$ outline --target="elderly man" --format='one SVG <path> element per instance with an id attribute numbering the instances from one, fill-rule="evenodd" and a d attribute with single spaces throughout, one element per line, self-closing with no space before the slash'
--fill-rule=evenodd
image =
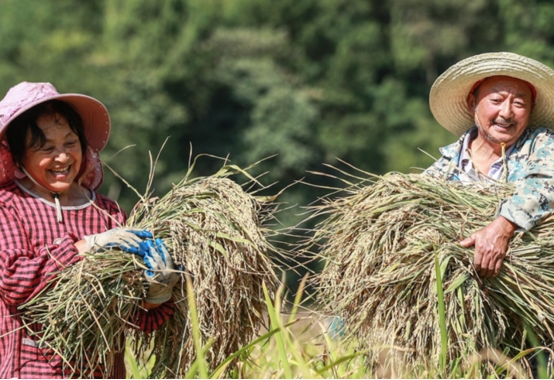
<path id="1" fill-rule="evenodd" d="M 474 267 L 481 277 L 493 277 L 498 275 L 507 252 L 509 240 L 517 230 L 526 231 L 535 226 L 554 209 L 554 133 L 545 127 L 551 126 L 554 119 L 554 70 L 534 60 L 512 53 L 489 53 L 471 57 L 461 61 L 450 68 L 435 81 L 430 93 L 430 108 L 437 121 L 448 130 L 462 137 L 456 142 L 440 150 L 442 155 L 425 173 L 450 180 L 459 180 L 465 183 L 504 181 L 513 182 L 516 188 L 513 196 L 501 202 L 495 219 L 488 225 L 460 242 L 463 247 L 475 246 Z"/>

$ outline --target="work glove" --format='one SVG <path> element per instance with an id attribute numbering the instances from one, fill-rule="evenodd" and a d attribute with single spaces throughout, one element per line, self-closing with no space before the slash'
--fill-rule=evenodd
<path id="1" fill-rule="evenodd" d="M 95 252 L 100 251 L 106 248 L 118 248 L 128 253 L 137 254 L 141 255 L 140 251 L 142 248 L 140 244 L 145 239 L 150 239 L 153 237 L 151 233 L 145 230 L 141 230 L 124 228 L 114 228 L 102 233 L 85 236 L 84 237 L 87 247 L 86 246 L 88 252 Z"/>
<path id="2" fill-rule="evenodd" d="M 180 276 L 178 272 L 174 271 L 174 264 L 170 254 L 162 240 L 159 237 L 154 240 L 150 239 L 140 242 L 140 249 L 137 254 L 142 257 L 146 265 L 149 269 L 145 270 L 145 277 L 149 287 L 145 299 L 148 303 L 159 304 L 165 302 L 171 298 L 172 290 L 175 285 L 179 280 Z"/>

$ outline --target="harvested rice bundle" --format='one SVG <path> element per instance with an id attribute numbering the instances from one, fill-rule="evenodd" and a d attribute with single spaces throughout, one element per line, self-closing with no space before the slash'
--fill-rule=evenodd
<path id="1" fill-rule="evenodd" d="M 315 207 L 315 215 L 327 215 L 325 220 L 317 225 L 313 242 L 321 242 L 320 255 L 327 262 L 324 270 L 313 278 L 325 312 L 342 317 L 348 338 L 355 337 L 364 348 L 388 345 L 406 348 L 398 352 L 396 357 L 402 359 L 405 365 L 426 363 L 430 358 L 436 365 L 441 350 L 435 260 L 436 253 L 439 262 L 444 291 L 445 312 L 450 360 L 478 353 L 482 348 L 495 347 L 513 355 L 526 345 L 525 325 L 531 326 L 540 341 L 551 342 L 553 338 L 554 318 L 554 218 L 550 217 L 530 232 L 517 234 L 510 243 L 510 248 L 498 278 L 485 278 L 481 284 L 473 268 L 473 248 L 462 248 L 458 242 L 491 222 L 501 201 L 514 191 L 508 184 L 481 189 L 420 175 L 390 174 L 376 178 L 376 182 L 369 186 L 349 187 L 350 195 L 336 200 L 326 199 L 322 205 Z"/>
<path id="2" fill-rule="evenodd" d="M 100 254 L 91 254 L 75 265 L 60 272 L 55 283 L 23 307 L 25 318 L 29 323 L 42 323 L 41 343 L 62 356 L 68 365 L 68 370 L 78 373 L 102 363 L 109 368 L 117 351 L 122 351 L 120 333 L 135 334 L 138 352 L 148 351 L 157 357 L 151 376 L 181 377 L 193 362 L 195 356 L 185 283 L 185 273 L 189 273 L 192 281 L 203 341 L 213 338 L 213 343 L 205 357 L 214 368 L 225 358 L 249 342 L 265 322 L 261 311 L 265 309 L 262 281 L 271 293 L 277 289 L 278 282 L 269 253 L 280 252 L 267 241 L 270 231 L 263 224 L 273 217 L 276 205 L 248 193 L 227 177 L 236 172 L 247 173 L 237 168 L 227 166 L 213 176 L 191 179 L 187 177 L 162 198 L 146 199 L 135 207 L 126 225 L 133 228 L 147 229 L 165 242 L 177 267 L 182 266 L 182 281 L 174 289 L 175 310 L 171 318 L 157 331 L 149 336 L 133 328 L 133 316 L 140 306 L 142 297 L 146 292 L 142 279 L 144 265 L 138 257 L 113 250 Z M 74 363 L 82 363 L 78 369 Z"/>
<path id="3" fill-rule="evenodd" d="M 258 332 L 264 321 L 262 313 L 266 308 L 262 285 L 263 281 L 273 294 L 279 284 L 268 253 L 279 251 L 266 240 L 272 232 L 262 227 L 265 221 L 272 218 L 274 206 L 260 201 L 242 190 L 240 186 L 227 178 L 209 177 L 183 186 L 178 186 L 169 194 L 152 205 L 148 203 L 139 204 L 130 222 L 134 227 L 148 229 L 168 243 L 176 265 L 184 265 L 192 278 L 203 343 L 212 338 L 212 345 L 206 355 L 208 362 L 212 369 L 251 340 Z M 196 358 L 184 285 L 174 288 L 173 299 L 177 300 L 175 312 L 164 328 L 154 333 L 154 354 L 157 360 L 152 372 L 153 376 L 181 377 Z M 147 336 L 136 341 L 148 342 Z"/>
<path id="4" fill-rule="evenodd" d="M 42 330 L 37 334 L 38 328 L 28 329 L 28 333 L 35 338 L 46 355 L 59 354 L 65 363 L 65 375 L 84 376 L 88 373 L 92 374 L 101 363 L 108 373 L 112 367 L 115 353 L 124 351 L 125 343 L 121 336 L 132 324 L 132 320 L 146 290 L 143 285 L 141 265 L 133 255 L 115 250 L 110 250 L 101 253 L 87 254 L 83 260 L 55 274 L 57 280 L 22 307 L 22 319 L 30 326 L 35 323 L 41 324 Z"/>

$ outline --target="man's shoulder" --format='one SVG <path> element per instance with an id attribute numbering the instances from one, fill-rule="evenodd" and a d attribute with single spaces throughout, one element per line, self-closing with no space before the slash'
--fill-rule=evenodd
<path id="1" fill-rule="evenodd" d="M 539 127 L 535 129 L 529 129 L 527 134 L 527 138 L 532 139 L 540 137 L 545 137 L 550 139 L 554 139 L 554 130 L 546 127 Z"/>
<path id="2" fill-rule="evenodd" d="M 554 130 L 549 128 L 543 127 L 539 127 L 539 128 L 527 130 L 525 134 L 520 138 L 518 150 L 522 152 L 527 152 L 530 154 L 538 150 L 547 151 L 551 152 L 554 151 Z"/>
<path id="3" fill-rule="evenodd" d="M 464 133 L 459 139 L 454 142 L 446 146 L 439 148 L 439 150 L 442 156 L 451 159 L 458 157 L 463 146 L 463 143 L 465 136 L 468 133 Z"/>
<path id="4" fill-rule="evenodd" d="M 527 130 L 520 140 L 519 144 L 514 153 L 510 158 L 510 177 L 512 181 L 527 176 L 529 172 L 537 173 L 546 170 L 554 172 L 554 130 L 542 127 L 540 128 Z"/>

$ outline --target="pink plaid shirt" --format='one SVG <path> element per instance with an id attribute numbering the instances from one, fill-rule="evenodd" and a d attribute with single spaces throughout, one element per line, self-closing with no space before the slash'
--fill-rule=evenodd
<path id="1" fill-rule="evenodd" d="M 55 205 L 35 197 L 22 189 L 14 181 L 0 187 L 0 378 L 54 378 L 71 377 L 72 373 L 64 372 L 62 359 L 56 355 L 52 355 L 33 345 L 22 324 L 18 308 L 22 304 L 30 300 L 46 286 L 53 273 L 68 265 L 78 262 L 81 258 L 74 244 L 85 236 L 106 231 L 124 224 L 127 216 L 116 203 L 104 196 L 95 193 L 93 197 L 94 202 L 101 210 L 90 204 L 79 207 L 62 207 L 63 223 L 57 223 Z M 170 301 L 151 311 L 139 310 L 135 321 L 141 329 L 148 333 L 156 329 L 169 318 L 173 311 L 173 303 Z M 108 377 L 125 378 L 125 370 L 122 353 L 117 355 L 112 374 L 105 374 L 101 367 L 92 374 L 83 376 L 102 378 Z"/>

